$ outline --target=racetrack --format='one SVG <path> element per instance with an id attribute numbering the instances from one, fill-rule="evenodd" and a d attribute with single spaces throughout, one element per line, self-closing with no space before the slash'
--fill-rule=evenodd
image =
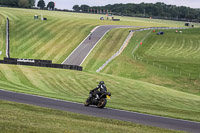
<path id="1" fill-rule="evenodd" d="M 106 25 L 102 26 L 96 27 L 92 33 L 91 31 L 91 37 L 89 34 L 81 44 L 68 56 L 62 64 L 75 65 L 81 65 L 85 59 L 96 45 L 103 37 L 108 31 L 114 28 L 124 28 L 137 27 L 135 26 L 125 26 L 109 25 Z"/>
<path id="2" fill-rule="evenodd" d="M 19 93 L 12 92 L 3 90 L 0 90 L 0 99 L 5 100 L 34 105 L 55 109 L 66 111 L 83 114 L 99 117 L 109 118 L 114 119 L 126 121 L 130 121 L 136 123 L 153 126 L 170 129 L 187 131 L 190 132 L 199 133 L 200 129 L 200 124 L 199 122 L 195 122 L 182 120 L 163 117 L 132 112 L 113 109 L 107 108 L 103 109 L 99 109 L 95 107 L 86 107 L 82 104 L 78 103 L 70 102 L 54 99 L 37 96 Z"/>

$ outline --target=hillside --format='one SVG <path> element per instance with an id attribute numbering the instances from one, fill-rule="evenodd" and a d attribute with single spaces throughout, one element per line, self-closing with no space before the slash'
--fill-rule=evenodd
<path id="1" fill-rule="evenodd" d="M 146 26 L 182 26 L 185 24 L 182 22 L 167 21 L 144 19 L 140 18 L 120 17 L 121 21 L 120 22 L 108 21 L 107 20 L 103 21 L 99 20 L 100 16 L 101 17 L 105 15 L 90 14 L 76 13 L 60 12 L 37 10 L 18 9 L 12 8 L 4 8 L 0 7 L 1 17 L 1 22 L 5 22 L 5 18 L 8 16 L 10 20 L 11 24 L 10 29 L 11 57 L 22 58 L 29 58 L 46 59 L 53 60 L 54 63 L 59 63 L 63 62 L 66 57 L 79 45 L 95 26 L 102 25 L 123 25 Z M 34 20 L 34 15 L 42 15 L 48 19 L 47 21 Z M 5 41 L 5 37 L 2 37 L 0 42 Z M 5 43 L 0 43 L 0 47 L 4 46 Z M 2 54 L 0 57 L 1 58 L 6 54 Z M 1 26 L 5 27 L 5 23 Z M 2 30 L 4 33 L 5 29 L 3 28 Z"/>
<path id="2" fill-rule="evenodd" d="M 123 77 L 140 80 L 167 87 L 198 95 L 200 95 L 199 84 L 200 86 L 200 78 L 199 80 L 200 73 L 199 64 L 198 62 L 200 57 L 199 50 L 200 44 L 199 33 L 199 29 L 187 29 L 182 31 L 182 33 L 176 33 L 176 30 L 163 30 L 166 33 L 162 36 L 158 36 L 156 33 L 161 30 L 156 30 L 157 32 L 149 31 L 135 32 L 129 44 L 122 54 L 110 63 L 109 63 L 107 67 L 100 72 L 104 73 Z M 84 63 L 85 71 L 94 72 L 110 58 L 114 54 L 110 55 L 106 54 L 110 49 L 114 49 L 117 43 L 112 43 L 112 42 L 109 36 L 116 32 L 112 30 L 100 43 L 93 51 L 90 56 Z M 111 42 L 104 47 L 105 42 Z M 143 44 L 141 46 L 140 43 L 142 40 Z M 137 44 L 139 47 L 135 50 Z M 104 60 L 101 63 L 101 57 Z M 115 52 L 119 49 L 118 48 Z M 102 51 L 99 50 L 102 49 Z"/>
<path id="3" fill-rule="evenodd" d="M 75 71 L 58 69 L 48 68 L 29 67 L 25 66 L 5 65 L 0 65 L 0 89 L 4 89 L 12 91 L 21 92 L 25 93 L 38 95 L 60 99 L 78 102 L 83 103 L 88 96 L 89 90 L 93 89 L 97 84 L 100 80 L 104 80 L 108 87 L 108 91 L 112 92 L 112 99 L 108 101 L 108 107 L 140 112 L 159 115 L 172 117 L 193 120 L 200 121 L 200 97 L 191 94 L 185 93 L 168 88 L 144 82 L 120 77 L 103 74 L 92 74 L 85 72 L 79 72 Z"/>
<path id="4" fill-rule="evenodd" d="M 6 132 L 18 132 L 22 133 L 33 132 L 40 132 L 45 133 L 49 132 L 58 133 L 64 132 L 75 133 L 86 133 L 90 132 L 97 133 L 103 132 L 108 133 L 112 132 L 119 133 L 124 132 L 128 133 L 139 132 L 147 133 L 151 132 L 156 133 L 181 133 L 181 131 L 176 131 L 147 126 L 136 124 L 130 122 L 126 122 L 108 119 L 103 118 L 99 118 L 88 116 L 71 113 L 67 112 L 44 108 L 34 106 L 30 105 L 26 105 L 17 103 L 4 101 L 0 101 L 1 108 L 0 109 L 1 114 L 0 115 L 1 119 L 0 120 L 0 127 L 1 131 Z M 95 132 L 94 130 L 95 127 Z"/>
<path id="5" fill-rule="evenodd" d="M 177 35 L 174 30 L 166 30 L 166 35 L 159 37 L 150 31 L 139 32 L 135 33 L 130 43 L 123 53 L 114 60 L 100 73 L 96 73 L 95 70 L 115 53 L 126 38 L 130 29 L 112 29 L 99 43 L 83 64 L 84 72 L 79 72 L 67 70 L 44 68 L 22 66 L 4 65 L 0 64 L 0 89 L 4 89 L 14 91 L 44 96 L 83 103 L 88 96 L 88 92 L 96 86 L 100 80 L 104 80 L 108 87 L 108 91 L 112 92 L 112 98 L 108 103 L 108 107 L 145 113 L 191 120 L 200 121 L 200 110 L 199 81 L 198 77 L 192 75 L 198 66 L 199 55 L 198 50 L 199 38 L 195 35 L 199 34 L 199 29 L 185 30 L 176 38 Z M 1 25 L 6 26 L 3 20 L 7 15 L 11 21 L 11 57 L 22 58 L 33 58 L 53 60 L 54 63 L 61 63 L 79 44 L 90 32 L 96 25 L 123 25 L 146 26 L 163 26 L 178 27 L 183 26 L 183 22 L 168 21 L 126 17 L 118 17 L 122 20 L 120 22 L 106 21 L 100 21 L 99 18 L 103 15 L 89 14 L 84 14 L 60 12 L 4 8 L 0 8 Z M 173 68 L 179 65 L 179 70 L 192 73 L 189 78 L 187 75 L 181 75 L 175 74 L 171 71 L 167 71 L 163 68 L 158 69 L 155 64 L 165 66 L 169 68 Z M 144 37 L 147 33 L 151 33 L 144 41 L 142 46 L 136 50 L 133 57 L 132 51 L 135 47 Z M 47 21 L 33 20 L 35 14 L 42 14 L 48 19 Z M 5 48 L 4 44 L 5 40 L 2 36 L 0 46 L 5 53 Z M 177 50 L 180 54 L 174 54 Z M 4 52 L 0 57 L 4 58 Z M 1 37 L 4 29 L 2 27 Z M 146 58 L 149 63 L 144 62 Z M 183 40 L 188 43 L 183 44 Z M 192 53 L 190 57 L 191 51 L 197 51 Z M 196 68 L 191 67 L 190 64 L 196 67 Z M 191 43 L 189 46 L 185 44 Z M 154 66 L 151 62 L 155 62 Z"/>

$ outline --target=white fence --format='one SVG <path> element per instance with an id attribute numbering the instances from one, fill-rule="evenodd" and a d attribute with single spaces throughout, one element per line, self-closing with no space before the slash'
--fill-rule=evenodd
<path id="1" fill-rule="evenodd" d="M 7 17 L 6 26 L 6 54 L 7 58 L 10 58 L 10 53 L 9 42 L 10 44 L 9 35 L 9 19 Z"/>

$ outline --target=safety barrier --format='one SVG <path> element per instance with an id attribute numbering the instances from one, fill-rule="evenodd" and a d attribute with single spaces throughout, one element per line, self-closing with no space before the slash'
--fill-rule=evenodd
<path id="1" fill-rule="evenodd" d="M 41 60 L 31 59 L 27 59 L 11 58 L 4 58 L 4 60 L 0 60 L 0 64 L 6 64 L 21 65 L 35 66 L 42 67 L 58 68 L 63 69 L 69 69 L 73 70 L 82 71 L 83 68 L 81 66 L 73 65 L 56 64 L 53 64 L 51 60 Z"/>

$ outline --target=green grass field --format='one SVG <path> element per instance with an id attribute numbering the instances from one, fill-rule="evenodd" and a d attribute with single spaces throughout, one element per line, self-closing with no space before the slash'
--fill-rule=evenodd
<path id="1" fill-rule="evenodd" d="M 74 114 L 76 113 L 71 113 L 44 108 L 28 105 L 10 102 L 2 101 L 0 99 L 0 106 L 1 104 L 0 113 L 0 127 L 1 131 L 10 133 L 13 132 L 27 133 L 28 132 L 35 132 L 50 133 L 48 132 L 57 133 L 87 133 L 91 132 L 95 133 L 99 133 L 103 132 L 108 133 L 120 133 L 124 132 L 129 133 L 139 133 L 137 132 L 144 133 L 181 133 L 180 131 L 176 131 L 163 129 L 154 127 L 140 125 L 138 124 L 134 124 L 130 122 L 126 122 L 102 118 L 97 118 L 89 116 Z"/>
<path id="2" fill-rule="evenodd" d="M 48 59 L 53 60 L 54 63 L 61 63 L 80 43 L 90 32 L 95 26 L 102 25 L 123 25 L 146 26 L 183 26 L 184 24 L 183 22 L 165 21 L 145 19 L 138 18 L 120 17 L 121 21 L 120 22 L 108 21 L 102 21 L 98 19 L 103 15 L 76 13 L 62 12 L 48 11 L 36 10 L 18 9 L 4 8 L 0 7 L 1 21 L 4 21 L 7 16 L 10 18 L 11 25 L 10 29 L 11 35 L 10 33 L 11 38 L 10 43 L 11 41 L 11 56 L 19 58 L 29 58 Z M 47 17 L 48 21 L 32 20 L 35 14 L 39 15 L 43 14 L 44 17 Z M 1 43 L 3 40 L 5 43 L 5 37 L 1 39 L 0 45 L 4 45 L 4 43 Z M 6 31 L 3 28 L 2 31 Z M 0 56 L 1 58 L 4 56 Z"/>
<path id="3" fill-rule="evenodd" d="M 70 70 L 66 70 L 49 68 L 43 68 L 22 66 L 8 65 L 0 65 L 0 89 L 5 89 L 7 90 L 20 92 L 38 95 L 60 99 L 78 102 L 83 103 L 89 95 L 89 90 L 93 89 L 97 85 L 100 80 L 104 80 L 108 87 L 108 91 L 112 92 L 112 99 L 108 101 L 107 107 L 117 108 L 120 109 L 140 112 L 145 113 L 178 118 L 192 120 L 196 121 L 200 121 L 200 96 L 193 95 L 188 93 L 185 93 L 168 88 L 136 80 L 103 74 L 92 74 L 85 72 L 79 72 Z"/>
<path id="4" fill-rule="evenodd" d="M 122 54 L 115 59 L 104 69 L 99 73 L 94 72 L 118 50 L 126 38 L 130 29 L 114 29 L 105 35 L 105 36 L 94 49 L 83 64 L 84 71 L 82 72 L 58 69 L 8 65 L 0 65 L 0 89 L 26 93 L 31 94 L 78 102 L 83 103 L 87 97 L 90 90 L 97 86 L 99 81 L 104 80 L 108 87 L 108 91 L 112 92 L 112 99 L 108 101 L 107 107 L 158 115 L 196 121 L 200 121 L 200 92 L 199 88 L 200 84 L 198 62 L 200 57 L 199 50 L 199 29 L 195 29 L 183 30 L 182 34 L 175 33 L 175 30 L 165 30 L 165 36 L 158 36 L 151 31 L 138 32 L 134 33 L 133 37 L 127 47 Z M 96 25 L 124 25 L 147 26 L 160 26 L 179 27 L 185 24 L 182 22 L 125 17 L 118 17 L 122 20 L 120 22 L 106 21 L 100 21 L 99 18 L 103 15 L 47 11 L 9 8 L 4 8 L 0 7 L 0 51 L 4 51 L 0 58 L 1 60 L 5 55 L 5 18 L 8 16 L 11 22 L 11 57 L 22 58 L 33 58 L 53 60 L 54 63 L 61 63 L 79 44 L 90 32 Z M 32 20 L 35 14 L 42 14 L 49 19 L 46 21 Z M 136 46 L 148 33 L 150 33 L 144 41 L 142 46 L 137 49 L 133 55 L 132 51 Z M 5 107 L 5 111 L 12 107 Z M 15 127 L 19 126 L 14 122 Z M 168 71 L 164 68 L 168 66 Z M 183 74 L 178 74 L 181 70 Z M 13 123 L 7 122 L 8 125 Z M 171 71 L 175 68 L 175 72 Z M 187 73 L 191 73 L 190 77 Z M 21 120 L 21 113 L 19 117 Z M 76 130 L 82 130 L 81 128 Z"/>
<path id="5" fill-rule="evenodd" d="M 163 30 L 166 34 L 162 36 L 155 35 L 157 34 L 152 31 L 135 32 L 129 44 L 122 54 L 110 63 L 109 63 L 107 67 L 100 72 L 104 73 L 127 78 L 140 80 L 151 83 L 171 88 L 185 92 L 191 93 L 196 95 L 200 95 L 200 88 L 199 90 L 200 82 L 200 70 L 198 61 L 200 56 L 199 50 L 200 44 L 200 40 L 198 36 L 200 32 L 199 29 L 187 29 L 183 30 L 182 34 L 174 32 L 177 30 Z M 102 41 L 98 44 L 90 55 L 83 64 L 84 71 L 93 73 L 109 59 L 119 48 L 122 42 L 118 41 L 118 37 L 114 37 L 121 32 L 118 28 L 118 33 L 114 30 L 108 33 Z M 143 46 L 138 44 L 143 40 L 146 35 L 147 38 L 143 41 Z M 111 54 L 107 54 L 111 50 L 109 49 L 113 49 Z M 137 45 L 139 45 L 135 52 L 134 50 Z M 128 34 L 128 29 L 124 33 Z M 123 32 L 119 36 L 123 37 Z M 109 39 L 111 35 L 113 38 Z M 113 43 L 112 40 L 117 41 Z"/>

